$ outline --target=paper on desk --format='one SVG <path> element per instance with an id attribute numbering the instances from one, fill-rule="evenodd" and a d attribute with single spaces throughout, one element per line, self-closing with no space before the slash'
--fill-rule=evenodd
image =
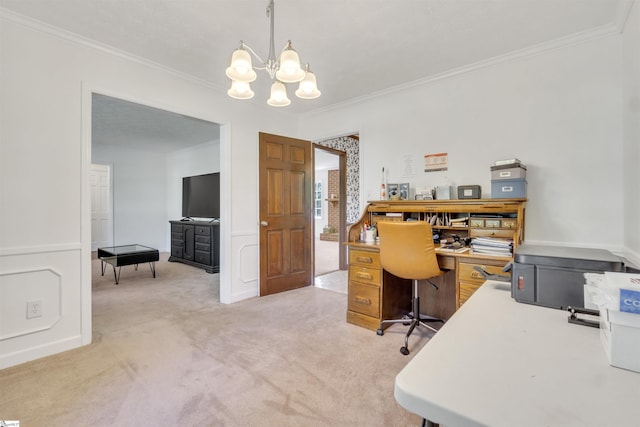
<path id="1" fill-rule="evenodd" d="M 640 314 L 640 274 L 636 274 L 612 272 L 606 272 L 602 275 L 591 273 L 585 273 L 584 276 L 586 280 L 585 289 L 591 298 L 593 303 L 597 305 L 600 309 L 607 309 L 637 314 Z"/>

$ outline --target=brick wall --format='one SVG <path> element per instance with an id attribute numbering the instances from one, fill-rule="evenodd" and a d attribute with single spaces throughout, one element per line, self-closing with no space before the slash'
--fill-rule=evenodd
<path id="1" fill-rule="evenodd" d="M 328 225 L 338 230 L 339 228 L 339 210 L 340 202 L 331 202 L 331 195 L 333 195 L 337 198 L 340 198 L 339 185 L 339 170 L 328 170 L 327 195 L 328 199 L 329 197 L 328 208 Z"/>

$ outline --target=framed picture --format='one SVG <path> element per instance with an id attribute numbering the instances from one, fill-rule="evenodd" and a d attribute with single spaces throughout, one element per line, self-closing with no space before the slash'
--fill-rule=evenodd
<path id="1" fill-rule="evenodd" d="M 399 185 L 399 190 L 400 198 L 404 200 L 408 200 L 409 199 L 410 191 L 409 183 L 402 183 L 397 185 Z"/>
<path id="2" fill-rule="evenodd" d="M 392 183 L 388 183 L 387 186 L 388 195 L 390 199 L 394 198 L 394 196 L 399 195 L 399 184 Z"/>

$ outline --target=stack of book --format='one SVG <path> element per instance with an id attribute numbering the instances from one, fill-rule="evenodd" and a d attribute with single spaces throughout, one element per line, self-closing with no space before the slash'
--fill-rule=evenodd
<path id="1" fill-rule="evenodd" d="M 462 217 L 460 218 L 454 218 L 450 219 L 450 226 L 453 227 L 459 227 L 463 228 L 467 227 L 468 217 Z"/>
<path id="2" fill-rule="evenodd" d="M 512 240 L 483 237 L 476 237 L 471 242 L 471 252 L 479 254 L 502 256 L 506 256 L 508 257 L 512 256 L 513 245 Z"/>
<path id="3" fill-rule="evenodd" d="M 498 160 L 494 162 L 495 167 L 496 166 L 520 167 L 521 166 L 521 162 L 518 158 L 513 158 L 511 159 Z"/>

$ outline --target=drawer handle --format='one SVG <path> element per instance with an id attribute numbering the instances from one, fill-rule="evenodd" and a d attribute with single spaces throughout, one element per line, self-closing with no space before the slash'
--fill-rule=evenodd
<path id="1" fill-rule="evenodd" d="M 371 301 L 370 299 L 356 296 L 354 299 L 356 300 L 354 301 L 361 304 L 370 305 L 371 305 Z"/>
<path id="2" fill-rule="evenodd" d="M 359 272 L 357 274 L 356 272 L 356 277 L 361 279 L 372 280 L 373 278 L 374 277 L 370 274 Z"/>
<path id="3" fill-rule="evenodd" d="M 373 259 L 371 257 L 367 257 L 360 256 L 356 257 L 356 259 L 358 262 L 366 263 L 370 263 L 369 264 L 373 263 Z"/>

